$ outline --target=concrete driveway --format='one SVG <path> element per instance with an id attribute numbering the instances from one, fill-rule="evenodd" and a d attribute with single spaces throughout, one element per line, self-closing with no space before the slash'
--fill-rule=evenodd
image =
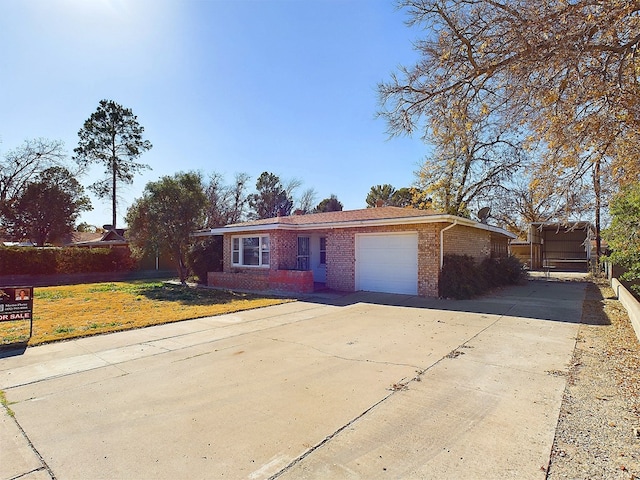
<path id="1" fill-rule="evenodd" d="M 0 359 L 0 385 L 16 417 L 10 417 L 3 408 L 0 438 L 0 479 L 75 479 L 316 478 L 544 478 L 581 313 L 585 284 L 533 281 L 475 301 L 446 301 L 396 295 L 358 293 L 342 297 L 320 297 L 251 311 L 36 347 Z"/>

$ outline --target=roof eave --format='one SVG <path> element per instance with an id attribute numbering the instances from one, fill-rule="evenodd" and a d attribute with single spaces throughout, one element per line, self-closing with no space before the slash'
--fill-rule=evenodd
<path id="1" fill-rule="evenodd" d="M 194 232 L 191 236 L 200 237 L 247 232 L 283 230 L 303 231 L 310 230 L 319 230 L 375 226 L 387 226 L 413 224 L 442 223 L 454 223 L 465 226 L 480 228 L 509 236 L 515 238 L 516 236 L 498 227 L 484 224 L 465 218 L 447 214 L 432 215 L 417 217 L 406 217 L 379 219 L 357 220 L 351 220 L 335 222 L 327 222 L 303 224 L 295 224 L 273 223 L 257 225 L 244 225 L 240 224 L 215 228 Z"/>

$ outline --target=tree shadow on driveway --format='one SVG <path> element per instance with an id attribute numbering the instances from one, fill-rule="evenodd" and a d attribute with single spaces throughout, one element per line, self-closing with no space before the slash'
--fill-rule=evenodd
<path id="1" fill-rule="evenodd" d="M 391 306 L 475 313 L 546 320 L 578 324 L 583 322 L 583 307 L 588 305 L 590 311 L 595 309 L 596 313 L 588 317 L 585 322 L 595 325 L 605 325 L 610 324 L 602 309 L 603 301 L 598 288 L 590 282 L 529 280 L 525 284 L 496 289 L 478 298 L 467 300 L 457 300 L 373 292 L 361 292 L 337 294 L 313 295 L 299 299 L 303 301 L 338 306 L 347 306 L 359 303 L 368 303 Z"/>

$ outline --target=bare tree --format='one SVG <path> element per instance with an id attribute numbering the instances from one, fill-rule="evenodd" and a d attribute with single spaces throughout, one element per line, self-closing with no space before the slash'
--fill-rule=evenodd
<path id="1" fill-rule="evenodd" d="M 248 201 L 246 190 L 250 179 L 250 175 L 246 173 L 236 173 L 231 195 L 232 199 L 230 213 L 228 219 L 227 218 L 228 223 L 237 223 L 244 219 L 244 210 Z"/>
<path id="2" fill-rule="evenodd" d="M 414 66 L 400 68 L 400 75 L 393 75 L 390 81 L 379 85 L 381 113 L 387 120 L 390 134 L 394 135 L 419 131 L 426 138 L 433 125 L 439 123 L 437 104 L 469 103 L 475 112 L 489 112 L 502 125 L 528 129 L 532 136 L 542 139 L 547 145 L 544 167 L 563 164 L 565 171 L 572 170 L 575 179 L 585 175 L 591 178 L 598 243 L 604 178 L 611 174 L 619 186 L 640 181 L 640 161 L 637 154 L 640 141 L 640 56 L 636 54 L 640 43 L 640 3 L 629 0 L 583 0 L 551 2 L 546 0 L 403 0 L 398 4 L 409 13 L 409 26 L 419 26 L 430 35 L 414 44 L 421 56 Z"/>
<path id="3" fill-rule="evenodd" d="M 317 197 L 317 191 L 312 187 L 303 191 L 298 201 L 298 209 L 305 214 L 313 212 L 315 202 Z"/>
<path id="4" fill-rule="evenodd" d="M 522 238 L 526 238 L 529 224 L 535 222 L 545 222 L 561 220 L 566 223 L 582 218 L 582 214 L 591 206 L 589 198 L 589 185 L 574 185 L 569 189 L 560 189 L 557 182 L 542 178 L 536 175 L 535 170 L 510 183 L 508 187 L 499 191 L 487 204 L 491 209 L 491 216 L 508 229 Z"/>
<path id="5" fill-rule="evenodd" d="M 452 101 L 437 104 L 438 120 L 432 126 L 429 140 L 435 146 L 433 154 L 426 158 L 417 175 L 417 187 L 431 196 L 434 209 L 453 215 L 470 216 L 469 208 L 473 201 L 485 202 L 497 194 L 514 175 L 522 168 L 524 156 L 517 135 L 512 132 L 510 128 L 505 128 L 485 112 L 476 112 L 468 102 Z"/>
<path id="6" fill-rule="evenodd" d="M 247 186 L 250 176 L 245 173 L 236 173 L 234 184 L 230 185 L 224 184 L 224 178 L 221 174 L 214 172 L 209 176 L 209 180 L 205 187 L 205 195 L 207 196 L 206 225 L 209 228 L 213 228 L 239 222 L 243 219 L 244 208 L 247 202 L 247 196 L 246 192 Z"/>
<path id="7" fill-rule="evenodd" d="M 27 140 L 19 147 L 6 153 L 0 161 L 0 205 L 9 200 L 15 198 L 25 189 L 26 185 L 47 169 L 56 166 L 60 167 L 65 166 L 66 155 L 63 142 L 58 140 L 50 140 L 42 138 Z"/>

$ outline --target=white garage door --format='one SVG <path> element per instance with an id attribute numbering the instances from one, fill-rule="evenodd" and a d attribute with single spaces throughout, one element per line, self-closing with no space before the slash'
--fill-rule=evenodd
<path id="1" fill-rule="evenodd" d="M 418 282 L 418 233 L 403 233 L 401 234 L 362 234 L 356 235 L 356 290 L 409 294 L 417 294 Z"/>

